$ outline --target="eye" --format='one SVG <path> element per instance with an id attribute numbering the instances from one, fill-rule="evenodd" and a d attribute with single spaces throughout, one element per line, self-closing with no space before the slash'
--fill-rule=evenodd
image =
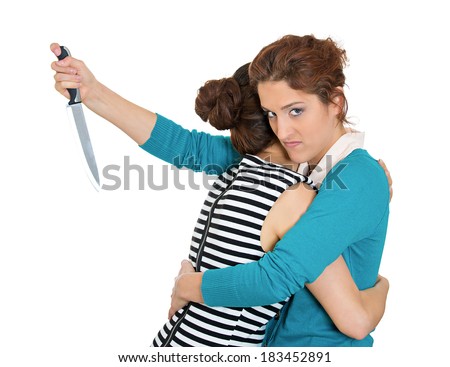
<path id="1" fill-rule="evenodd" d="M 300 116 L 304 111 L 304 109 L 302 108 L 295 108 L 290 111 L 290 113 L 291 115 L 296 116 Z"/>
<path id="2" fill-rule="evenodd" d="M 275 117 L 277 115 L 273 112 L 269 111 L 265 111 L 266 116 L 270 119 Z"/>

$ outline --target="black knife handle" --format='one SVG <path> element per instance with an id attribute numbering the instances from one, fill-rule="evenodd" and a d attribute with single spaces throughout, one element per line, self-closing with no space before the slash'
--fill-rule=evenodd
<path id="1" fill-rule="evenodd" d="M 75 89 L 69 88 L 68 90 L 70 97 L 69 105 L 75 104 L 81 102 L 81 98 L 80 94 L 79 89 Z M 64 46 L 60 46 L 61 50 L 61 53 L 58 57 L 59 60 L 62 60 L 68 56 L 71 56 L 70 52 L 68 48 Z"/>

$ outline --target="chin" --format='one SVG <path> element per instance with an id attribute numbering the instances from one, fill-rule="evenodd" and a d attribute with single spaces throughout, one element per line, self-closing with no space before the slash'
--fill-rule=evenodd
<path id="1" fill-rule="evenodd" d="M 310 157 L 304 154 L 298 153 L 300 152 L 290 151 L 292 152 L 288 152 L 289 158 L 294 162 L 298 164 L 304 163 L 309 161 L 310 159 Z"/>

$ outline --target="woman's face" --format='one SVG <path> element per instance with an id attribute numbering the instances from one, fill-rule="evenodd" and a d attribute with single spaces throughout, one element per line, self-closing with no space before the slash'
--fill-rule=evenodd
<path id="1" fill-rule="evenodd" d="M 268 81 L 257 84 L 262 107 L 268 114 L 270 125 L 293 161 L 297 163 L 307 162 L 311 165 L 316 165 L 331 147 L 345 132 L 343 125 L 338 121 L 337 116 L 340 111 L 338 106 L 333 103 L 327 105 L 323 104 L 315 94 L 310 94 L 297 90 L 292 89 L 285 81 Z"/>

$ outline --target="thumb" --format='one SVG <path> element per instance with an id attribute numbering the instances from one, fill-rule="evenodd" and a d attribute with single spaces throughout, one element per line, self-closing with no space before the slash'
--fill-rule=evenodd
<path id="1" fill-rule="evenodd" d="M 50 45 L 50 49 L 55 55 L 57 58 L 61 53 L 61 48 L 59 44 L 57 43 L 53 43 Z"/>

